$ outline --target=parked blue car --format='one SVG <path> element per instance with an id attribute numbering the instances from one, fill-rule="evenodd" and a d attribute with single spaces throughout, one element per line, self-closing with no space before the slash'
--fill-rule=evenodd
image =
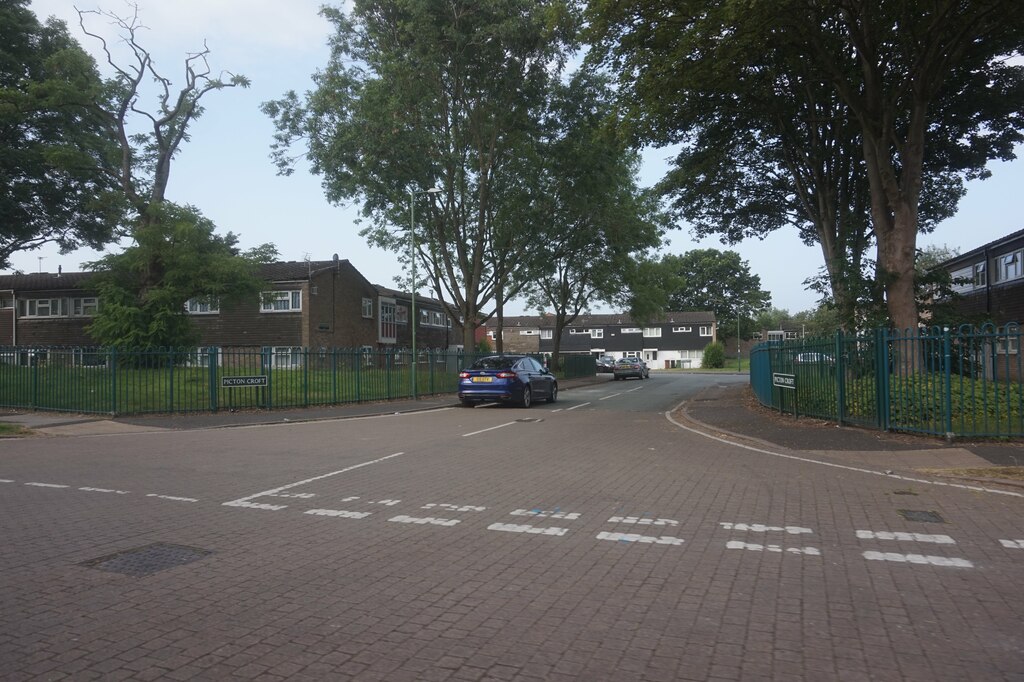
<path id="1" fill-rule="evenodd" d="M 558 388 L 556 377 L 550 371 L 534 358 L 523 355 L 494 355 L 480 358 L 459 374 L 458 396 L 463 405 L 470 406 L 483 401 L 515 403 L 527 409 L 537 399 L 544 399 L 552 403 L 557 400 Z"/>

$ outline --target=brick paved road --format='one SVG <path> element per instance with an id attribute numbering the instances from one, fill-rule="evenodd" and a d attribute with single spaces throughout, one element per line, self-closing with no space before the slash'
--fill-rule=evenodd
<path id="1" fill-rule="evenodd" d="M 0 678 L 19 679 L 700 680 L 969 680 L 1024 679 L 1024 498 L 879 476 L 708 439 L 674 423 L 664 413 L 714 377 L 662 377 L 564 392 L 559 403 L 530 409 L 459 409 L 367 419 L 205 431 L 5 441 L 0 445 L 0 513 L 4 516 L 0 569 Z"/>

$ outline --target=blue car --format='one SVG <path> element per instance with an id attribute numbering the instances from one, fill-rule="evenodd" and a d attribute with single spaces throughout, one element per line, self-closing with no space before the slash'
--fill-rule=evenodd
<path id="1" fill-rule="evenodd" d="M 537 399 L 544 399 L 552 403 L 557 400 L 558 388 L 556 377 L 550 371 L 534 358 L 523 355 L 494 355 L 480 358 L 469 367 L 463 370 L 459 376 L 458 396 L 463 405 L 472 406 L 483 401 L 515 403 L 527 409 Z"/>

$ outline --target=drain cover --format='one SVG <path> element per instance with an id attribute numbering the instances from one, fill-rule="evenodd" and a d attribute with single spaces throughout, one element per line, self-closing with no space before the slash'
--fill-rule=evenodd
<path id="1" fill-rule="evenodd" d="M 83 562 L 81 565 L 131 576 L 146 576 L 167 569 L 197 561 L 212 553 L 208 550 L 172 544 L 155 543 L 149 545 L 124 551 Z"/>
<path id="2" fill-rule="evenodd" d="M 909 510 L 899 509 L 898 513 L 903 516 L 906 520 L 918 522 L 935 523 L 945 523 L 945 520 L 937 513 L 933 511 Z"/>

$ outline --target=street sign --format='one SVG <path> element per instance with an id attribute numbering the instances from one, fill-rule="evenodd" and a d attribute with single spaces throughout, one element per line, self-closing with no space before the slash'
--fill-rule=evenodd
<path id="1" fill-rule="evenodd" d="M 268 375 L 254 375 L 252 376 L 225 376 L 221 378 L 221 386 L 225 388 L 234 387 L 264 387 L 268 386 Z"/>
<path id="2" fill-rule="evenodd" d="M 773 373 L 772 375 L 774 387 L 795 390 L 796 386 L 795 375 L 791 374 Z"/>

